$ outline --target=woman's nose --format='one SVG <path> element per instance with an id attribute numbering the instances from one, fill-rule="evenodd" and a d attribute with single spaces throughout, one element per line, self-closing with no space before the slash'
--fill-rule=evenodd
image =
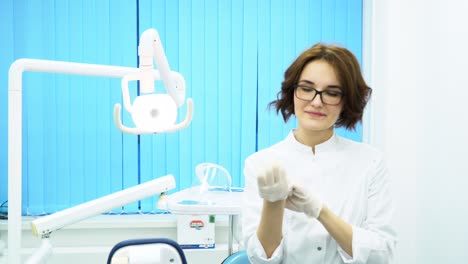
<path id="1" fill-rule="evenodd" d="M 314 98 L 310 101 L 310 104 L 316 106 L 321 106 L 323 104 L 321 94 L 317 93 Z"/>

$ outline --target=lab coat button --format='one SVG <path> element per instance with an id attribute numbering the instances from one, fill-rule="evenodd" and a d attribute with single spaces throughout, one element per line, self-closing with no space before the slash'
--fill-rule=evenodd
<path id="1" fill-rule="evenodd" d="M 317 250 L 320 251 L 323 249 L 319 246 L 318 248 L 317 246 Z"/>

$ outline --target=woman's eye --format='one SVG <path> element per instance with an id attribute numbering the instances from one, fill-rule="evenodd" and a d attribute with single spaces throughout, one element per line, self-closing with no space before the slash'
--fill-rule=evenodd
<path id="1" fill-rule="evenodd" d="M 326 94 L 324 95 L 332 97 L 337 97 L 341 96 L 341 93 L 337 92 L 328 91 L 324 93 Z"/>
<path id="2" fill-rule="evenodd" d="M 314 89 L 313 88 L 305 87 L 301 87 L 301 89 L 305 92 L 312 92 Z"/>

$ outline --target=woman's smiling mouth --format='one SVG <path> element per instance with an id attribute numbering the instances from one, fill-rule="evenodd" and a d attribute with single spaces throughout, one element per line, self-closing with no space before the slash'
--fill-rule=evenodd
<path id="1" fill-rule="evenodd" d="M 312 117 L 313 117 L 317 118 L 327 116 L 324 113 L 312 111 L 305 111 L 306 114 Z"/>

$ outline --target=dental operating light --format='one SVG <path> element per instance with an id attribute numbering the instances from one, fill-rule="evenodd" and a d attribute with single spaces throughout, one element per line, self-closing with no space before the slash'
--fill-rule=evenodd
<path id="1" fill-rule="evenodd" d="M 122 90 L 124 107 L 131 114 L 136 127 L 131 128 L 123 125 L 121 121 L 121 104 L 116 104 L 114 108 L 114 120 L 118 129 L 125 133 L 136 134 L 149 134 L 171 132 L 185 128 L 190 124 L 193 114 L 193 103 L 191 99 L 187 99 L 187 111 L 185 119 L 176 125 L 177 109 L 184 104 L 186 91 L 184 78 L 179 72 L 171 71 L 162 47 L 157 30 L 149 29 L 142 34 L 138 51 L 140 62 L 139 68 L 45 60 L 29 59 L 24 58 L 14 61 L 10 67 L 8 81 L 8 195 L 9 207 L 8 230 L 8 263 L 21 263 L 22 189 L 22 97 L 23 91 L 22 82 L 23 72 L 35 72 L 54 73 L 122 78 Z M 28 260 L 27 264 L 41 263 L 52 253 L 52 246 L 49 237 L 52 232 L 82 220 L 148 197 L 162 193 L 175 187 L 175 182 L 172 175 L 167 175 L 153 180 L 50 215 L 38 218 L 31 223 L 33 232 L 37 236 L 41 236 L 42 244 Z M 140 80 L 141 95 L 136 98 L 132 106 L 128 89 L 128 81 Z M 154 94 L 154 80 L 162 80 L 168 94 Z M 159 69 L 154 69 L 152 60 L 155 60 Z"/>
<path id="2" fill-rule="evenodd" d="M 136 127 L 132 128 L 123 125 L 121 119 L 121 105 L 117 103 L 114 107 L 114 120 L 117 127 L 125 133 L 136 134 L 163 133 L 176 131 L 185 128 L 190 124 L 193 114 L 193 104 L 191 98 L 187 99 L 187 111 L 185 119 L 180 123 L 176 125 L 177 113 L 177 108 L 183 106 L 186 94 L 185 81 L 182 75 L 175 71 L 171 71 L 157 31 L 153 29 L 147 29 L 141 36 L 138 51 L 140 62 L 139 68 L 140 72 L 127 75 L 123 77 L 121 83 L 124 108 L 129 112 Z M 153 61 L 156 61 L 159 73 L 158 79 L 162 80 L 165 88 L 168 94 L 154 94 L 154 85 L 155 79 Z M 134 100 L 133 105 L 131 103 L 128 82 L 140 80 L 140 95 Z"/>

